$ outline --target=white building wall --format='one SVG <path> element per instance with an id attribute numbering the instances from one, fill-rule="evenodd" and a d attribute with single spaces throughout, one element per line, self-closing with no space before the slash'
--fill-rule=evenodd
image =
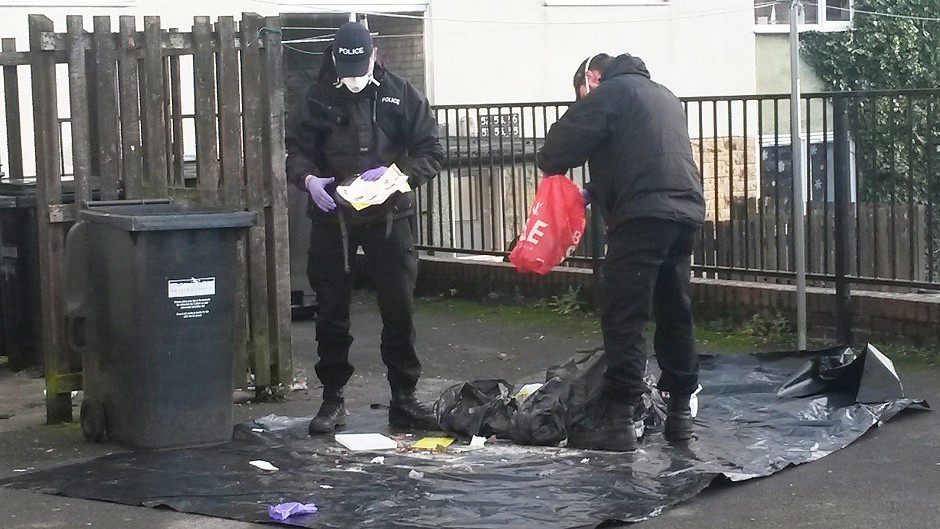
<path id="1" fill-rule="evenodd" d="M 571 78 L 577 65 L 592 53 L 603 52 L 615 54 L 627 52 L 642 58 L 646 63 L 654 79 L 681 96 L 748 94 L 755 92 L 756 77 L 753 2 L 749 0 L 674 0 L 662 3 L 649 1 L 632 5 L 574 6 L 553 5 L 557 0 L 476 0 L 472 1 L 431 0 L 426 28 L 428 47 L 429 96 L 434 104 L 560 101 L 572 100 Z"/>

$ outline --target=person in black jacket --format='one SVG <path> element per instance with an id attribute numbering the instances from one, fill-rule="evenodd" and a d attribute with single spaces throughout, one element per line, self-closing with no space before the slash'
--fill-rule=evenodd
<path id="1" fill-rule="evenodd" d="M 684 441 L 692 438 L 691 396 L 698 386 L 698 362 L 694 344 L 690 291 L 691 257 L 697 233 L 704 221 L 704 198 L 699 173 L 693 159 L 686 117 L 679 99 L 663 86 L 653 82 L 642 60 L 627 54 L 612 57 L 602 53 L 584 60 L 573 77 L 577 100 L 551 128 L 539 153 L 538 166 L 546 174 L 561 174 L 588 161 L 590 181 L 581 192 L 586 202 L 600 208 L 607 231 L 607 250 L 602 269 L 602 328 L 607 365 L 596 428 L 569 435 L 569 446 L 619 451 L 634 450 L 637 442 L 633 422 L 634 407 L 643 393 L 647 354 L 644 330 L 652 316 L 657 324 L 653 344 L 662 373 L 657 386 L 670 394 L 664 434 L 669 441 Z"/>
<path id="2" fill-rule="evenodd" d="M 383 326 L 380 348 L 391 390 L 389 422 L 392 426 L 425 429 L 439 428 L 432 412 L 416 400 L 415 390 L 422 368 L 415 351 L 414 293 L 417 271 L 417 260 L 411 224 L 416 211 L 414 191 L 395 193 L 383 204 L 357 211 L 335 194 L 336 186 L 357 178 L 376 180 L 393 162 L 407 177 L 412 189 L 437 176 L 444 154 L 438 139 L 438 126 L 427 99 L 401 78 L 381 67 L 369 32 L 362 24 L 351 22 L 343 25 L 326 51 L 317 79 L 307 88 L 287 134 L 287 177 L 294 184 L 309 193 L 308 215 L 312 221 L 307 273 L 318 302 L 316 326 L 319 359 L 315 370 L 323 386 L 323 403 L 308 428 L 311 434 L 326 433 L 346 424 L 344 389 L 354 370 L 347 357 L 353 339 L 350 332 L 351 279 L 348 266 L 360 245 L 376 290 Z"/>

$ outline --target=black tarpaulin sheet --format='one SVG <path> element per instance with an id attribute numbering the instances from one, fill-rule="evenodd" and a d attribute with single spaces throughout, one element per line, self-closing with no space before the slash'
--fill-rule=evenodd
<path id="1" fill-rule="evenodd" d="M 787 466 L 812 461 L 847 446 L 873 426 L 908 407 L 927 408 L 926 403 L 901 396 L 901 384 L 886 358 L 867 349 L 857 356 L 847 349 L 835 349 L 812 354 L 773 354 L 702 357 L 700 406 L 696 424 L 698 438 L 683 448 L 668 446 L 657 429 L 648 429 L 637 452 L 625 454 L 523 445 L 496 440 L 475 451 L 413 452 L 407 450 L 347 453 L 328 436 L 312 438 L 305 433 L 308 418 L 266 417 L 236 426 L 233 442 L 213 448 L 115 454 L 84 463 L 31 473 L 7 480 L 2 486 L 46 493 L 151 507 L 164 506 L 180 511 L 254 522 L 268 522 L 267 505 L 293 501 L 317 504 L 320 512 L 279 522 L 304 527 L 411 527 L 492 528 L 515 527 L 566 528 L 593 527 L 606 521 L 641 521 L 699 493 L 719 475 L 737 481 L 771 474 Z M 387 432 L 384 409 L 354 410 L 346 432 Z M 247 462 L 261 459 L 279 468 L 276 472 L 262 472 Z M 878 395 L 890 396 L 889 400 L 873 401 Z M 859 394 L 869 401 L 858 403 Z"/>

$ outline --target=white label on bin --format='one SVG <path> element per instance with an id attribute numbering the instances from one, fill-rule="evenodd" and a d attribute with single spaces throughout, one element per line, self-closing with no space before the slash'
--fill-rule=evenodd
<path id="1" fill-rule="evenodd" d="M 216 277 L 209 277 L 207 278 L 196 278 L 172 280 L 168 280 L 168 298 L 178 298 L 204 296 L 210 296 L 215 295 L 216 291 L 215 287 L 216 281 Z"/>

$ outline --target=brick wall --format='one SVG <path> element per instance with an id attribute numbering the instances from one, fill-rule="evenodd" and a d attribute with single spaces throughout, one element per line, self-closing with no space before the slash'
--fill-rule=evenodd
<path id="1" fill-rule="evenodd" d="M 759 193 L 759 178 L 755 138 L 726 137 L 722 138 L 692 138 L 693 156 L 703 175 L 703 185 L 706 204 L 706 220 L 729 220 L 733 198 L 744 201 L 745 191 L 748 198 L 757 198 Z"/>
<path id="2" fill-rule="evenodd" d="M 423 29 L 423 21 L 419 19 L 373 17 L 370 21 L 370 28 L 379 34 L 374 40 L 374 44 L 379 50 L 380 59 L 389 70 L 407 80 L 422 94 L 426 94 L 426 81 Z"/>
<path id="3" fill-rule="evenodd" d="M 419 265 L 418 289 L 423 293 L 454 291 L 457 296 L 479 300 L 491 296 L 544 298 L 565 293 L 570 286 L 580 287 L 583 300 L 591 304 L 595 299 L 594 277 L 590 270 L 560 266 L 545 276 L 518 273 L 510 263 L 484 261 L 479 258 L 460 259 L 436 256 L 422 256 Z M 853 314 L 855 343 L 891 343 L 920 346 L 940 345 L 940 294 L 896 294 L 880 292 L 855 291 L 850 304 Z M 778 311 L 792 322 L 796 315 L 796 295 L 795 286 L 739 281 L 693 278 L 693 300 L 697 314 L 707 314 L 709 319 L 727 318 L 744 321 L 756 313 L 773 317 Z M 835 294 L 834 289 L 807 287 L 808 334 L 813 338 L 835 341 Z"/>

